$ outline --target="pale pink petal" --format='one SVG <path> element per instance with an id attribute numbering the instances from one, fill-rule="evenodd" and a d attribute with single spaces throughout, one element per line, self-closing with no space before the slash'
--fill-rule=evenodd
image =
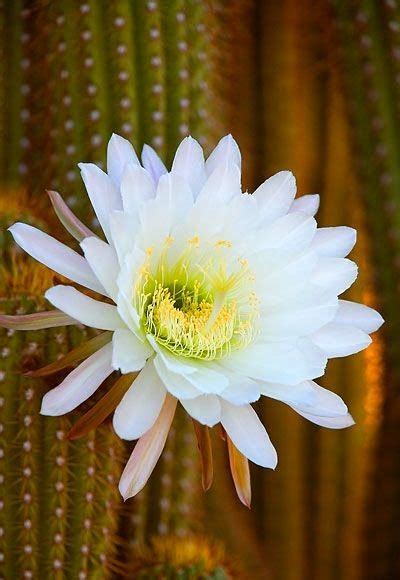
<path id="1" fill-rule="evenodd" d="M 48 190 L 47 192 L 57 216 L 66 229 L 73 237 L 79 241 L 82 241 L 85 237 L 95 236 L 95 234 L 80 221 L 70 209 L 64 201 L 58 192 Z"/>
<path id="2" fill-rule="evenodd" d="M 111 364 L 112 347 L 110 342 L 88 358 L 69 374 L 60 385 L 46 393 L 42 401 L 41 414 L 51 416 L 56 416 L 63 415 L 74 409 L 91 396 L 101 384 L 113 371 Z"/>
<path id="3" fill-rule="evenodd" d="M 0 315 L 0 327 L 16 330 L 39 330 L 43 329 L 77 324 L 77 321 L 66 314 L 58 310 L 51 310 L 53 311 L 48 311 L 24 315 Z"/>
<path id="4" fill-rule="evenodd" d="M 93 273 L 85 258 L 45 233 L 32 226 L 21 223 L 14 223 L 9 229 L 18 245 L 32 257 L 51 269 L 75 282 L 104 295 L 104 289 Z"/>
<path id="5" fill-rule="evenodd" d="M 137 494 L 145 485 L 155 467 L 165 445 L 166 441 L 176 409 L 177 400 L 169 395 L 167 395 L 162 409 L 153 427 L 142 436 L 137 443 L 122 474 L 119 485 L 119 489 L 121 494 L 125 500 Z"/>

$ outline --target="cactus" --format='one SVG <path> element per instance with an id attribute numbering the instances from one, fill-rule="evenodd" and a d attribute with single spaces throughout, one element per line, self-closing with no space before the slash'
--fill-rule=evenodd
<path id="1" fill-rule="evenodd" d="M 350 7 L 346 2 L 335 1 L 333 5 L 341 46 L 340 61 L 349 108 L 349 115 L 354 128 L 353 141 L 359 176 L 363 189 L 363 201 L 372 238 L 380 241 L 372 245 L 375 277 L 385 317 L 392 322 L 384 330 L 384 357 L 381 361 L 382 367 L 373 369 L 371 380 L 375 386 L 377 380 L 381 383 L 374 402 L 376 417 L 380 420 L 370 467 L 370 489 L 365 527 L 362 575 L 366 578 L 381 578 L 399 573 L 398 560 L 395 555 L 399 547 L 395 522 L 398 517 L 397 503 L 399 463 L 396 458 L 400 455 L 395 434 L 397 428 L 400 408 L 396 387 L 400 370 L 399 363 L 399 346 L 395 330 L 399 324 L 398 299 L 398 193 L 400 176 L 399 168 L 398 113 L 397 107 L 398 91 L 398 70 L 397 39 L 400 20 L 395 3 L 354 2 Z"/>
<path id="2" fill-rule="evenodd" d="M 226 580 L 244 577 L 238 570 L 237 565 L 228 560 L 224 549 L 220 543 L 211 541 L 200 536 L 191 536 L 184 539 L 172 535 L 161 537 L 154 536 L 149 547 L 137 551 L 137 560 L 136 565 L 132 570 L 134 577 L 143 580 L 161 578 L 189 580 L 189 579 L 198 580 L 206 579 L 215 580 Z"/>

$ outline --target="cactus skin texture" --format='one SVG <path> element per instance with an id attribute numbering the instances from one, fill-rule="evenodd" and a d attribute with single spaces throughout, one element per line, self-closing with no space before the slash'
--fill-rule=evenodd
<path id="1" fill-rule="evenodd" d="M 371 459 L 369 496 L 366 505 L 364 525 L 362 579 L 396 578 L 400 573 L 398 527 L 396 523 L 400 516 L 398 499 L 400 492 L 400 448 L 398 434 L 400 415 L 400 402 L 398 387 L 400 374 L 398 333 L 399 323 L 398 295 L 399 281 L 398 252 L 400 163 L 398 97 L 398 46 L 400 19 L 399 8 L 395 2 L 383 2 L 357 1 L 349 3 L 338 1 L 332 2 L 337 28 L 337 37 L 341 48 L 339 56 L 350 117 L 353 128 L 353 144 L 368 226 L 375 242 L 372 246 L 374 262 L 374 272 L 383 314 L 390 323 L 383 328 L 383 355 L 380 368 L 370 368 L 373 374 L 381 378 L 381 391 L 379 395 L 380 415 L 378 419 L 376 436 L 373 442 L 374 452 Z"/>

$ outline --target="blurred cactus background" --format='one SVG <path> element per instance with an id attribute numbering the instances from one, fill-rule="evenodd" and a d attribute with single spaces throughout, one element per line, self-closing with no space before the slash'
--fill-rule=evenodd
<path id="1" fill-rule="evenodd" d="M 169 163 L 178 141 L 190 132 L 208 151 L 224 133 L 231 132 L 241 146 L 244 162 L 244 188 L 250 189 L 276 171 L 290 168 L 297 177 L 299 193 L 321 193 L 320 225 L 350 225 L 360 230 L 355 256 L 360 266 L 360 278 L 348 297 L 379 308 L 388 322 L 365 353 L 330 363 L 324 384 L 345 397 L 358 424 L 347 431 L 328 431 L 311 425 L 284 406 L 267 399 L 257 405 L 280 456 L 276 473 L 252 466 L 253 498 L 251 512 L 238 502 L 227 468 L 227 458 L 218 434 L 213 432 L 215 483 L 205 495 L 201 489 L 201 468 L 192 425 L 183 412 L 177 414 L 162 458 L 146 489 L 123 505 L 116 484 L 130 448 L 115 437 L 109 422 L 75 442 L 66 438 L 72 425 L 88 407 L 66 417 L 52 418 L 39 416 L 41 395 L 63 375 L 36 379 L 22 374 L 55 360 L 86 336 L 84 328 L 0 332 L 0 578 L 65 579 L 135 578 L 317 580 L 390 580 L 400 577 L 400 218 L 400 2 L 391 0 L 0 0 L 0 312 L 19 315 L 47 308 L 41 295 L 53 282 L 54 276 L 17 252 L 5 228 L 21 219 L 64 237 L 44 190 L 59 190 L 74 211 L 90 226 L 96 228 L 77 169 L 78 161 L 92 161 L 104 167 L 106 144 L 113 131 L 130 139 L 138 150 L 147 142 Z"/>

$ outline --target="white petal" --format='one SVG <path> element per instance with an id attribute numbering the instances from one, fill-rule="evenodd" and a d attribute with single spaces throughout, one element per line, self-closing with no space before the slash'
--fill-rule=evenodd
<path id="1" fill-rule="evenodd" d="M 141 224 L 141 232 L 137 242 L 141 244 L 142 249 L 145 250 L 150 246 L 154 246 L 156 250 L 160 251 L 165 248 L 164 243 L 167 236 L 173 232 L 173 228 L 179 225 L 186 216 L 193 205 L 193 197 L 190 189 L 184 178 L 177 174 L 169 173 L 161 177 L 158 184 L 156 197 L 145 204 L 140 214 Z"/>
<path id="2" fill-rule="evenodd" d="M 192 382 L 188 381 L 187 375 L 185 376 L 172 371 L 168 367 L 165 363 L 165 360 L 159 355 L 157 355 L 154 360 L 154 365 L 160 378 L 169 392 L 174 396 L 180 400 L 194 398 L 202 394 L 200 390 L 195 387 Z"/>
<path id="3" fill-rule="evenodd" d="M 112 364 L 114 369 L 119 370 L 124 374 L 127 373 L 141 370 L 144 366 L 147 360 L 151 355 L 153 351 L 147 342 L 144 342 L 138 339 L 137 336 L 127 329 L 117 329 L 113 335 L 113 353 Z"/>
<path id="4" fill-rule="evenodd" d="M 314 236 L 317 229 L 317 224 L 314 218 L 302 213 L 296 213 L 292 212 L 278 219 L 263 231 L 258 233 L 262 238 L 259 243 L 261 248 L 278 248 L 287 251 L 295 251 L 299 253 L 308 248 Z"/>
<path id="5" fill-rule="evenodd" d="M 113 211 L 110 216 L 110 228 L 113 246 L 114 246 L 117 253 L 120 264 L 122 264 L 127 254 L 133 251 L 134 242 L 139 226 L 139 216 L 135 216 L 119 211 Z"/>
<path id="6" fill-rule="evenodd" d="M 328 358 L 333 358 L 347 356 L 359 352 L 368 347 L 372 341 L 368 334 L 356 327 L 338 325 L 333 322 L 316 331 L 311 337 L 312 341 L 327 354 Z"/>
<path id="7" fill-rule="evenodd" d="M 236 164 L 226 163 L 216 167 L 215 169 L 208 178 L 204 186 L 199 193 L 199 198 L 208 198 L 213 205 L 223 203 L 228 203 L 232 197 L 241 195 L 241 174 L 239 169 Z"/>
<path id="8" fill-rule="evenodd" d="M 301 346 L 287 342 L 271 342 L 269 343 L 256 343 L 249 346 L 245 349 L 231 354 L 231 356 L 224 361 L 224 366 L 242 375 L 246 375 L 255 380 L 280 383 L 290 385 L 295 385 L 307 379 L 315 378 L 324 373 L 324 367 L 316 368 L 315 361 L 311 358 L 309 352 L 304 352 Z"/>
<path id="9" fill-rule="evenodd" d="M 140 164 L 138 158 L 132 145 L 128 140 L 114 133 L 109 140 L 107 151 L 107 170 L 108 174 L 115 185 L 119 186 L 124 169 L 128 163 L 132 163 L 138 165 Z"/>
<path id="10" fill-rule="evenodd" d="M 260 396 L 260 390 L 258 382 L 244 376 L 241 376 L 229 373 L 230 385 L 221 393 L 221 397 L 235 405 L 242 405 L 257 401 Z"/>
<path id="11" fill-rule="evenodd" d="M 311 252 L 306 252 L 300 256 L 296 256 L 290 259 L 279 250 L 269 250 L 270 256 L 264 252 L 260 253 L 255 259 L 251 257 L 250 266 L 250 270 L 255 274 L 255 283 L 254 290 L 257 296 L 262 296 L 262 307 L 269 313 L 273 307 L 272 313 L 276 311 L 276 306 L 282 304 L 285 309 L 290 304 L 298 301 L 298 296 L 307 295 L 310 288 L 310 283 L 309 281 L 317 263 L 317 256 Z M 278 260 L 280 254 L 282 259 Z"/>
<path id="12" fill-rule="evenodd" d="M 107 239 L 111 242 L 111 237 L 109 225 L 109 217 L 112 211 L 122 209 L 122 202 L 120 194 L 116 186 L 109 176 L 93 163 L 80 163 L 78 165 L 81 170 L 82 178 L 84 182 L 92 205 L 102 228 Z"/>
<path id="13" fill-rule="evenodd" d="M 338 306 L 338 302 L 336 298 L 330 296 L 326 297 L 310 291 L 306 294 L 303 294 L 286 305 L 282 304 L 280 308 L 265 308 L 263 312 L 261 332 L 263 339 L 278 340 L 300 336 L 305 336 L 317 330 L 332 320 L 336 313 Z"/>
<path id="14" fill-rule="evenodd" d="M 304 195 L 294 200 L 289 210 L 290 213 L 295 212 L 301 212 L 305 213 L 310 216 L 315 216 L 319 208 L 320 202 L 320 196 L 317 194 Z"/>
<path id="15" fill-rule="evenodd" d="M 228 435 L 239 451 L 249 459 L 260 466 L 267 467 L 274 469 L 277 464 L 277 455 L 275 450 L 263 425 L 251 405 L 235 406 L 228 402 L 221 400 L 221 422 Z"/>
<path id="16" fill-rule="evenodd" d="M 320 258 L 315 271 L 312 277 L 311 282 L 319 287 L 337 295 L 339 295 L 349 288 L 353 284 L 357 277 L 358 271 L 357 265 L 349 259 L 343 258 Z"/>
<path id="17" fill-rule="evenodd" d="M 308 413 L 322 417 L 332 417 L 343 416 L 348 413 L 348 408 L 340 396 L 333 392 L 320 386 L 313 381 L 309 381 L 308 386 L 311 391 L 309 400 L 298 401 L 294 403 L 290 403 L 290 406 L 299 412 Z"/>
<path id="18" fill-rule="evenodd" d="M 354 246 L 356 242 L 357 233 L 355 229 L 344 226 L 334 227 L 318 228 L 312 245 L 313 249 L 317 251 L 319 255 L 329 257 L 335 257 L 342 258 L 348 255 Z"/>
<path id="19" fill-rule="evenodd" d="M 320 426 L 333 429 L 341 429 L 345 428 L 350 427 L 355 424 L 354 420 L 348 412 L 346 415 L 340 415 L 336 417 L 331 417 L 321 416 L 315 415 L 301 411 L 293 407 L 293 409 L 306 419 Z"/>
<path id="20" fill-rule="evenodd" d="M 184 398 L 192 398 L 193 389 L 198 392 L 196 396 L 202 393 L 217 394 L 221 393 L 229 384 L 229 379 L 219 367 L 210 362 L 205 363 L 202 361 L 176 356 L 171 353 L 156 342 L 153 336 L 148 335 L 147 339 L 158 355 L 155 360 L 155 365 L 160 375 L 160 379 L 167 381 L 165 383 L 168 390 L 179 399 Z M 185 393 L 176 390 L 184 387 Z M 176 386 L 171 385 L 175 380 Z"/>
<path id="21" fill-rule="evenodd" d="M 122 176 L 121 185 L 121 192 L 124 211 L 133 215 L 138 215 L 142 204 L 155 196 L 155 187 L 153 179 L 147 170 L 138 165 L 136 165 L 131 163 L 126 166 Z"/>
<path id="22" fill-rule="evenodd" d="M 115 301 L 118 293 L 117 278 L 119 271 L 119 266 L 117 256 L 115 250 L 108 244 L 102 240 L 96 237 L 90 237 L 83 240 L 80 244 L 84 252 L 86 258 L 91 268 L 100 282 L 107 292 L 110 297 Z"/>
<path id="23" fill-rule="evenodd" d="M 230 134 L 225 136 L 221 139 L 208 158 L 205 164 L 205 167 L 207 175 L 211 175 L 218 165 L 229 163 L 237 165 L 240 171 L 241 165 L 241 155 L 240 150 L 234 138 Z"/>
<path id="24" fill-rule="evenodd" d="M 260 219 L 262 223 L 269 223 L 282 216 L 287 213 L 292 203 L 296 193 L 296 182 L 293 174 L 289 171 L 281 171 L 265 181 L 253 194 L 256 198 L 259 205 L 260 213 Z"/>
<path id="25" fill-rule="evenodd" d="M 151 474 L 163 450 L 174 415 L 177 403 L 176 399 L 168 395 L 165 400 L 164 404 L 158 417 L 152 428 L 143 435 L 136 444 L 132 453 L 122 474 L 119 485 L 119 490 L 125 500 L 137 494 L 143 488 Z"/>
<path id="26" fill-rule="evenodd" d="M 315 395 L 314 391 L 311 387 L 311 381 L 304 381 L 294 385 L 290 385 L 268 382 L 260 382 L 260 388 L 261 394 L 270 398 L 289 404 L 312 404 L 313 400 L 315 400 Z"/>
<path id="27" fill-rule="evenodd" d="M 167 170 L 164 164 L 156 152 L 153 148 L 145 144 L 143 148 L 142 155 L 142 162 L 143 166 L 151 175 L 156 185 L 159 179 L 163 174 L 167 173 Z"/>
<path id="28" fill-rule="evenodd" d="M 113 305 L 101 302 L 89 297 L 70 286 L 57 285 L 51 288 L 45 293 L 46 299 L 50 301 L 54 306 L 83 324 L 92 327 L 104 330 L 115 330 L 119 328 L 124 328 L 125 326 L 118 313 L 117 308 Z"/>
<path id="29" fill-rule="evenodd" d="M 75 408 L 90 397 L 97 389 L 101 384 L 113 371 L 111 364 L 111 359 L 112 347 L 110 342 L 88 358 L 69 374 L 60 385 L 46 393 L 42 400 L 41 415 L 58 416 L 67 413 Z"/>
<path id="30" fill-rule="evenodd" d="M 198 194 L 205 181 L 206 176 L 204 168 L 204 156 L 202 148 L 196 140 L 189 136 L 182 140 L 176 152 L 172 166 L 171 172 L 182 176 L 190 186 L 194 196 Z"/>
<path id="31" fill-rule="evenodd" d="M 202 395 L 191 399 L 182 400 L 181 403 L 190 416 L 204 425 L 211 427 L 220 422 L 221 416 L 221 404 L 218 396 L 214 395 Z"/>
<path id="32" fill-rule="evenodd" d="M 104 295 L 104 289 L 98 281 L 86 260 L 80 255 L 63 244 L 36 228 L 26 224 L 20 223 L 14 223 L 9 229 L 15 240 L 18 245 L 31 256 L 51 269 L 75 282 Z"/>
<path id="33" fill-rule="evenodd" d="M 359 328 L 363 331 L 369 334 L 374 332 L 380 328 L 384 321 L 381 315 L 375 310 L 365 305 L 345 300 L 339 300 L 339 307 L 336 315 L 332 323 L 343 325 L 355 326 Z"/>
<path id="34" fill-rule="evenodd" d="M 117 435 L 123 439 L 130 440 L 138 439 L 152 427 L 160 412 L 166 396 L 166 390 L 155 371 L 154 366 L 150 360 L 130 387 L 117 407 L 114 414 L 113 421 L 113 426 Z"/>

